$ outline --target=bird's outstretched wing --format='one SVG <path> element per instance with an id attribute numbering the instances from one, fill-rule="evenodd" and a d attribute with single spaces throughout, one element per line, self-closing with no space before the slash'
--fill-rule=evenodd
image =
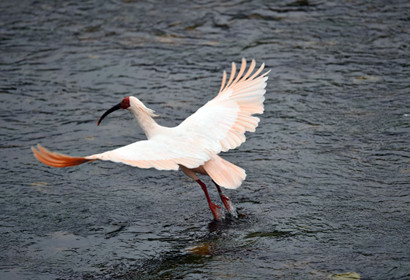
<path id="1" fill-rule="evenodd" d="M 195 145 L 180 142 L 175 139 L 160 136 L 149 140 L 140 141 L 109 151 L 84 157 L 74 157 L 51 151 L 39 145 L 32 148 L 34 155 L 40 162 L 53 167 L 66 167 L 78 165 L 87 162 L 97 160 L 103 160 L 122 163 L 136 167 L 143 168 L 155 168 L 159 170 L 177 170 L 181 164 L 189 168 L 194 168 L 200 166 L 210 159 L 210 155 L 205 151 L 196 149 Z"/>
<path id="2" fill-rule="evenodd" d="M 181 142 L 181 139 L 170 137 L 166 135 L 161 135 L 148 140 L 140 141 L 106 152 L 85 157 L 90 160 L 94 159 L 107 160 L 115 162 L 120 162 L 129 165 L 141 168 L 155 168 L 159 170 L 177 170 L 181 164 L 182 165 L 192 169 L 203 164 L 210 159 L 210 155 L 204 150 L 198 150 L 195 144 Z"/>
<path id="3" fill-rule="evenodd" d="M 209 150 L 213 153 L 217 153 L 238 147 L 246 140 L 245 133 L 246 131 L 254 132 L 260 120 L 252 114 L 261 114 L 264 110 L 263 104 L 268 71 L 262 74 L 264 67 L 263 63 L 258 70 L 254 71 L 256 63 L 253 59 L 246 72 L 246 60 L 242 58 L 242 64 L 236 76 L 236 65 L 232 62 L 232 70 L 228 81 L 226 84 L 227 76 L 224 70 L 220 91 L 218 95 L 196 111 L 196 112 L 181 123 L 177 128 L 187 132 L 197 139 L 202 139 L 201 143 L 201 147 Z"/>

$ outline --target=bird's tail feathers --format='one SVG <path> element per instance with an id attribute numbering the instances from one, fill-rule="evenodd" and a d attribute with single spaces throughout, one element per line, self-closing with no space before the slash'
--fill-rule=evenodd
<path id="1" fill-rule="evenodd" d="M 245 170 L 233 164 L 228 161 L 217 155 L 206 162 L 203 167 L 209 176 L 219 185 L 225 188 L 234 189 L 238 188 L 246 177 L 246 173 Z"/>
<path id="2" fill-rule="evenodd" d="M 35 157 L 41 162 L 46 165 L 53 167 L 59 167 L 59 168 L 79 165 L 86 162 L 96 160 L 94 159 L 89 159 L 82 157 L 74 157 L 55 152 L 52 152 L 39 144 L 38 143 L 37 148 L 33 147 L 31 147 Z"/>

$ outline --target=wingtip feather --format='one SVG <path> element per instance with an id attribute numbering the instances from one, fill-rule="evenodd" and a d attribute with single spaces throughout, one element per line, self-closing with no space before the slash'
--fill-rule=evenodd
<path id="1" fill-rule="evenodd" d="M 73 166 L 81 164 L 86 162 L 96 160 L 94 159 L 89 159 L 82 157 L 74 157 L 66 155 L 60 153 L 52 152 L 45 148 L 39 144 L 38 143 L 37 147 L 31 147 L 31 149 L 36 159 L 46 165 L 53 167 L 57 167 L 59 168 Z"/>

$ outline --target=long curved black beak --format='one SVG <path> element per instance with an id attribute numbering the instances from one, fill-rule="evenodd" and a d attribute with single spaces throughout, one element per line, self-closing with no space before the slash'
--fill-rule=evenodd
<path id="1" fill-rule="evenodd" d="M 98 121 L 97 125 L 99 126 L 100 122 L 109 114 L 117 110 L 121 109 L 121 103 L 120 103 L 116 105 L 115 106 L 108 110 L 102 115 Z"/>

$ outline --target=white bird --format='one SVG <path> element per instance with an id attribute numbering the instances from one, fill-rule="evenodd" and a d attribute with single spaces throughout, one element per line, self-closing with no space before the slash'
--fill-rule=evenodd
<path id="1" fill-rule="evenodd" d="M 213 203 L 210 198 L 205 184 L 197 177 L 197 173 L 209 175 L 216 186 L 221 199 L 226 209 L 235 216 L 235 210 L 228 197 L 222 194 L 221 186 L 228 189 L 236 189 L 241 185 L 246 176 L 245 170 L 225 160 L 218 154 L 240 146 L 246 140 L 245 131 L 254 132 L 260 120 L 252 114 L 262 114 L 264 110 L 263 104 L 268 71 L 262 74 L 264 63 L 254 72 L 256 63 L 253 59 L 246 72 L 246 60 L 242 58 L 242 64 L 236 76 L 236 64 L 232 62 L 232 70 L 227 84 L 227 75 L 224 70 L 221 85 L 218 95 L 200 108 L 176 127 L 166 127 L 159 125 L 153 118 L 157 116 L 138 99 L 132 96 L 126 97 L 118 104 L 105 112 L 98 121 L 98 126 L 105 116 L 119 109 L 126 109 L 133 113 L 146 135 L 147 140 L 139 141 L 110 151 L 83 157 L 74 157 L 50 151 L 40 145 L 32 148 L 34 155 L 40 162 L 53 167 L 65 167 L 78 165 L 89 161 L 102 160 L 117 162 L 141 168 L 155 168 L 159 170 L 181 170 L 200 185 L 205 194 L 209 206 L 215 219 L 219 220 L 223 217 L 219 210 L 221 207 Z"/>

